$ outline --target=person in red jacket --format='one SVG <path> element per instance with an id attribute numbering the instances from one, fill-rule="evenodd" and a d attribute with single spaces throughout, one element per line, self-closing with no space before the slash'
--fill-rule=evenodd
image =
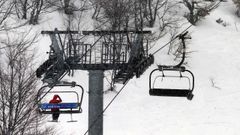
<path id="1" fill-rule="evenodd" d="M 59 115 L 60 115 L 59 110 L 59 108 L 52 108 L 51 111 L 53 112 L 52 115 L 52 120 L 54 121 L 58 121 Z M 61 103 L 62 101 L 62 100 L 59 95 L 58 96 L 57 94 L 53 96 L 53 100 L 52 98 L 49 103 Z"/>

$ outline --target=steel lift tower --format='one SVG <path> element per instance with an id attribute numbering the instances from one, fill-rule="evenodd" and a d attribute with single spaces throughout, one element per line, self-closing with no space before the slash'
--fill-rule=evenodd
<path id="1" fill-rule="evenodd" d="M 101 115 L 103 112 L 103 86 L 104 70 L 114 70 L 114 75 L 113 79 L 114 83 L 120 83 L 125 84 L 130 79 L 135 76 L 140 77 L 143 73 L 154 61 L 153 55 L 148 54 L 148 42 L 146 35 L 150 34 L 150 31 L 83 31 L 81 32 L 68 30 L 62 31 L 56 29 L 53 31 L 42 31 L 42 34 L 48 34 L 51 39 L 50 51 L 48 52 L 49 58 L 37 69 L 36 73 L 37 77 L 42 78 L 42 81 L 49 84 L 49 86 L 53 86 L 59 83 L 66 74 L 71 74 L 75 70 L 89 70 L 89 135 L 103 135 L 103 115 Z"/>

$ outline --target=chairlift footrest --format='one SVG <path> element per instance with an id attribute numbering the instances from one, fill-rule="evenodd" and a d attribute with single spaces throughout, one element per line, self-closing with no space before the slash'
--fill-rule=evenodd
<path id="1" fill-rule="evenodd" d="M 79 110 L 62 110 L 61 112 L 61 110 L 57 113 L 64 114 L 68 114 L 81 113 L 82 112 L 81 109 Z M 56 113 L 51 111 L 52 110 L 40 110 L 40 113 L 43 114 L 51 114 Z"/>

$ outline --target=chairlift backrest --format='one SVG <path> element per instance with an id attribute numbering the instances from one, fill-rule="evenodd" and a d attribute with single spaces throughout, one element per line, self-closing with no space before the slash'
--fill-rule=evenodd
<path id="1" fill-rule="evenodd" d="M 185 69 L 185 67 L 164 67 L 153 70 L 150 74 L 149 79 L 149 94 L 153 96 L 164 96 L 181 97 L 187 97 L 190 101 L 193 97 L 193 94 L 192 94 L 194 87 L 194 76 L 192 72 L 188 70 Z M 152 82 L 152 77 L 154 72 L 157 72 L 161 74 L 159 76 L 163 78 L 185 78 L 188 80 L 189 88 L 171 88 L 173 84 L 167 88 L 162 88 L 164 87 L 159 88 L 155 88 L 153 83 Z M 166 74 L 166 71 L 171 72 L 178 72 L 177 75 L 170 75 Z M 184 72 L 184 76 L 183 74 Z"/>
<path id="2" fill-rule="evenodd" d="M 38 95 L 38 97 L 39 105 L 38 103 L 40 113 L 47 114 L 53 114 L 52 109 L 59 109 L 59 113 L 81 113 L 82 111 L 81 107 L 83 98 L 84 91 L 82 87 L 82 86 L 75 84 L 71 83 L 73 84 L 58 84 L 53 87 L 64 87 L 62 86 L 70 87 L 74 87 L 76 86 L 80 88 L 80 92 L 81 92 L 80 96 L 78 95 L 80 94 L 75 91 L 54 91 L 40 92 L 42 93 Z M 63 100 L 61 103 L 49 103 L 49 101 L 45 101 L 45 102 L 42 101 L 46 95 L 51 94 L 62 94 L 60 93 L 71 94 L 76 96 L 76 100 L 73 102 L 67 102 Z"/>

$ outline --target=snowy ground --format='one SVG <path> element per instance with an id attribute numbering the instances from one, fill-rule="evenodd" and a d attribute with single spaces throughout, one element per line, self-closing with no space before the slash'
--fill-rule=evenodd
<path id="1" fill-rule="evenodd" d="M 189 43 L 189 51 L 193 51 L 188 59 L 188 68 L 194 73 L 196 80 L 196 86 L 194 92 L 194 97 L 192 101 L 189 101 L 185 98 L 153 97 L 149 96 L 148 91 L 148 76 L 151 71 L 156 68 L 156 64 L 150 67 L 141 78 L 131 80 L 114 102 L 104 114 L 104 135 L 172 135 L 176 134 L 183 135 L 240 135 L 240 120 L 240 97 L 240 56 L 240 19 L 234 16 L 235 8 L 231 1 L 223 3 L 207 17 L 198 23 L 196 27 L 191 27 L 190 32 L 193 39 Z M 88 127 L 88 76 L 88 72 L 80 71 L 76 73 L 74 78 L 68 78 L 76 81 L 86 89 L 83 104 L 83 114 L 74 114 L 73 118 L 79 122 L 69 123 L 65 121 L 70 120 L 70 115 L 61 115 L 59 123 L 46 123 L 46 126 L 55 125 L 60 135 L 79 135 L 84 134 Z M 105 94 L 105 105 L 111 100 L 116 93 L 112 92 Z M 217 18 L 221 18 L 226 22 L 227 26 L 216 23 Z M 166 43 L 158 44 L 159 48 Z M 164 63 L 157 60 L 154 63 Z M 122 88 L 120 84 L 118 88 Z"/>

